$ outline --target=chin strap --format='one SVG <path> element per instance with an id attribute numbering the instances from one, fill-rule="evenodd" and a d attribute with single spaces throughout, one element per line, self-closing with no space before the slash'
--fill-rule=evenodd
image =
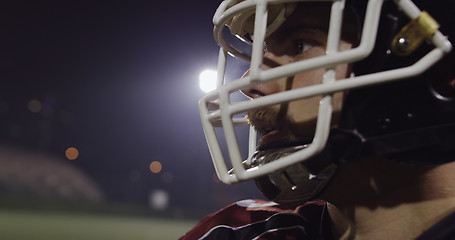
<path id="1" fill-rule="evenodd" d="M 407 165 L 424 166 L 430 166 L 455 161 L 455 146 L 455 123 L 450 123 L 444 125 L 427 127 L 420 129 L 416 129 L 370 138 L 364 138 L 353 130 L 348 131 L 338 129 L 332 133 L 334 137 L 329 145 L 338 147 L 331 153 L 334 155 L 340 154 L 340 162 L 356 161 L 363 157 L 378 156 L 388 158 Z"/>
<path id="2" fill-rule="evenodd" d="M 306 164 L 306 162 L 291 166 L 275 172 L 263 177 L 256 179 L 256 184 L 262 193 L 271 200 L 278 203 L 288 205 L 295 205 L 316 198 L 329 182 L 336 171 L 336 164 L 328 164 L 316 171 L 314 167 Z M 259 151 L 252 157 L 252 165 L 253 167 L 262 165 L 276 160 L 293 153 L 306 147 L 307 146 L 297 146 L 284 148 Z M 313 161 L 316 162 L 328 162 L 326 161 Z"/>
<path id="3" fill-rule="evenodd" d="M 336 171 L 338 163 L 353 161 L 357 161 L 364 157 L 377 156 L 388 158 L 404 164 L 418 166 L 430 166 L 455 161 L 455 135 L 450 133 L 455 132 L 455 123 L 445 125 L 391 134 L 367 139 L 354 130 L 338 129 L 332 130 L 327 146 L 319 155 L 302 163 L 294 165 L 260 178 L 256 179 L 256 184 L 264 196 L 277 203 L 288 205 L 296 205 L 317 198 L 331 180 Z M 285 148 L 266 150 L 256 152 L 252 159 L 252 166 L 259 166 L 293 153 L 306 147 L 304 145 Z"/>

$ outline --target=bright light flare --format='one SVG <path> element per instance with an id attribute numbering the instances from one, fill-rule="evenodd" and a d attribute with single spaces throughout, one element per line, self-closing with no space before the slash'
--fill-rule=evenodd
<path id="1" fill-rule="evenodd" d="M 199 76 L 199 85 L 201 90 L 205 92 L 209 92 L 215 89 L 216 89 L 217 75 L 217 71 L 208 69 L 205 69 L 207 70 L 202 71 Z"/>

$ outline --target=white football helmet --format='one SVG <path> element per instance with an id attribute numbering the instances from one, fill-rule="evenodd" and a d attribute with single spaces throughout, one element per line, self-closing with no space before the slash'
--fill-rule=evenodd
<path id="1" fill-rule="evenodd" d="M 433 16 L 432 9 L 420 9 L 415 0 L 368 0 L 363 1 L 337 0 L 226 0 L 221 3 L 213 18 L 215 40 L 220 45 L 218 64 L 217 89 L 203 96 L 199 102 L 200 114 L 205 135 L 217 175 L 222 182 L 229 184 L 255 179 L 265 195 L 278 202 L 300 202 L 316 197 L 328 182 L 336 170 L 337 163 L 358 157 L 364 149 L 374 149 L 367 153 L 387 155 L 393 147 L 379 150 L 376 140 L 383 137 L 388 139 L 404 129 L 403 127 L 393 128 L 384 127 L 393 116 L 384 116 L 381 128 L 388 128 L 381 132 L 368 133 L 370 126 L 362 133 L 363 123 L 353 123 L 345 119 L 362 118 L 361 110 L 357 109 L 354 114 L 344 111 L 350 108 L 348 98 L 343 107 L 344 118 L 335 130 L 331 122 L 332 114 L 332 96 L 338 92 L 349 92 L 347 98 L 358 89 L 374 89 L 381 84 L 387 86 L 396 82 L 420 76 L 451 51 L 452 45 L 446 36 L 440 31 L 437 16 Z M 326 3 L 331 5 L 326 51 L 325 55 L 266 69 L 263 68 L 264 42 L 268 36 L 279 29 L 289 16 L 293 14 L 297 4 L 304 4 L 308 2 Z M 269 149 L 257 152 L 258 134 L 253 127 L 249 126 L 245 115 L 254 110 L 314 96 L 321 96 L 313 139 L 300 145 Z M 321 84 L 284 91 L 253 99 L 237 100 L 232 96 L 238 91 L 283 78 L 291 77 L 304 72 L 322 68 L 326 70 Z M 356 17 L 359 31 L 358 45 L 350 49 L 341 51 L 338 48 L 343 25 L 343 17 L 346 11 L 353 11 Z M 250 64 L 248 74 L 231 81 L 226 78 L 226 66 L 232 57 L 244 60 Z M 351 76 L 345 79 L 335 79 L 335 66 L 346 63 L 354 65 Z M 387 25 L 382 27 L 381 22 L 385 17 L 394 23 L 393 33 L 384 44 L 381 29 L 393 30 Z M 242 131 L 249 131 L 248 152 L 244 151 L 239 140 Z M 251 46 L 251 51 L 233 42 L 226 29 Z M 406 62 L 406 65 L 398 64 L 384 67 L 391 62 Z M 382 59 L 382 64 L 371 63 L 377 59 Z M 441 94 L 435 92 L 436 98 L 442 99 Z M 367 92 L 356 96 L 371 96 Z M 449 123 L 453 126 L 454 121 L 451 117 Z M 379 117 L 371 121 L 378 122 Z M 414 129 L 423 129 L 421 125 Z"/>

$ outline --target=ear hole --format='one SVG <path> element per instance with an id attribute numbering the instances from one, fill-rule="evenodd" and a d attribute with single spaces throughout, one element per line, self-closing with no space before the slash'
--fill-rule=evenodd
<path id="1" fill-rule="evenodd" d="M 431 80 L 432 91 L 438 99 L 446 101 L 455 101 L 455 78 L 447 81 L 442 81 L 441 79 L 437 79 Z"/>
<path id="2" fill-rule="evenodd" d="M 444 58 L 431 70 L 430 75 L 431 80 L 430 81 L 431 88 L 435 96 L 440 100 L 446 102 L 450 102 L 455 103 L 455 70 L 453 64 L 455 60 L 455 54 L 450 54 Z"/>

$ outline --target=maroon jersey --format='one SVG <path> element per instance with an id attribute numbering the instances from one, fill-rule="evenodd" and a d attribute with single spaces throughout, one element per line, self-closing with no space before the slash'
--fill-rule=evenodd
<path id="1" fill-rule="evenodd" d="M 325 203 L 321 201 L 315 201 L 306 203 L 295 208 L 286 208 L 275 203 L 258 200 L 244 200 L 231 205 L 217 212 L 206 217 L 202 220 L 190 231 L 180 239 L 185 240 L 201 239 L 205 240 L 214 239 L 218 240 L 245 239 L 256 239 L 260 240 L 275 239 L 289 240 L 294 239 L 330 239 L 330 232 L 328 228 L 325 206 Z"/>
<path id="2" fill-rule="evenodd" d="M 191 240 L 195 239 L 210 240 L 252 240 L 269 240 L 273 239 L 286 240 L 302 239 L 321 240 L 325 240 L 332 239 L 327 211 L 325 202 L 319 201 L 314 201 L 306 203 L 295 208 L 286 208 L 275 203 L 258 200 L 244 200 L 231 205 L 217 212 L 206 217 L 184 236 L 179 240 Z M 455 212 L 446 217 L 419 236 L 416 240 L 455 240 Z"/>

